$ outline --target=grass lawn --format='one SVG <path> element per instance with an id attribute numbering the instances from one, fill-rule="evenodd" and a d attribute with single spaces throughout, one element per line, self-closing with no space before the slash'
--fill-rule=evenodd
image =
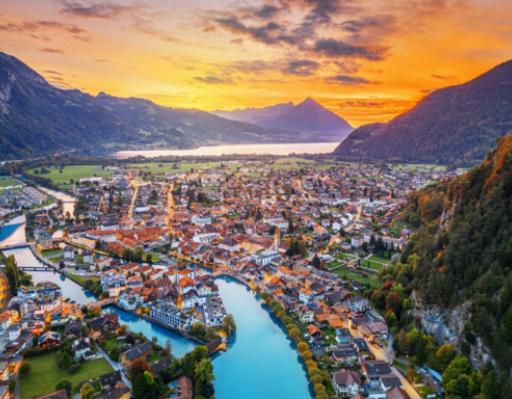
<path id="1" fill-rule="evenodd" d="M 340 255 L 339 253 L 339 258 L 346 260 L 353 260 L 358 258 L 358 256 L 348 253 L 341 253 Z"/>
<path id="2" fill-rule="evenodd" d="M 95 278 L 91 278 L 83 277 L 79 275 L 74 273 L 66 272 L 65 274 L 72 280 L 73 280 L 79 284 L 83 285 L 89 280 L 95 280 Z"/>
<path id="3" fill-rule="evenodd" d="M 20 181 L 16 179 L 12 178 L 8 176 L 0 176 L 0 189 L 12 186 L 23 186 L 23 183 Z"/>
<path id="4" fill-rule="evenodd" d="M 102 358 L 86 362 L 82 364 L 79 371 L 75 374 L 69 374 L 65 371 L 58 368 L 56 359 L 57 353 L 47 354 L 27 359 L 31 366 L 31 370 L 28 375 L 20 378 L 20 393 L 21 399 L 31 399 L 37 396 L 47 394 L 54 391 L 57 384 L 64 380 L 69 380 L 75 389 L 80 383 L 100 376 L 112 371 L 112 369 L 106 360 Z"/>
<path id="5" fill-rule="evenodd" d="M 364 275 L 342 268 L 335 271 L 339 276 L 347 280 L 356 281 L 363 284 L 367 284 L 373 288 L 379 287 L 380 283 L 377 279 L 370 276 Z"/>
<path id="6" fill-rule="evenodd" d="M 72 180 L 77 181 L 82 178 L 88 178 L 96 176 L 99 177 L 111 177 L 113 172 L 102 169 L 101 165 L 71 165 L 67 166 L 64 166 L 62 172 L 60 172 L 59 168 L 54 166 L 48 167 L 49 173 L 37 175 L 35 171 L 41 169 L 39 168 L 28 169 L 28 174 L 35 175 L 50 179 L 54 183 L 59 186 L 69 186 L 71 178 Z"/>
<path id="7" fill-rule="evenodd" d="M 149 172 L 154 175 L 163 174 L 183 173 L 188 172 L 192 170 L 200 170 L 220 167 L 221 162 L 171 162 L 163 163 L 151 162 L 146 163 L 142 163 L 130 164 L 127 168 L 140 170 L 142 172 Z"/>
<path id="8" fill-rule="evenodd" d="M 63 250 L 61 249 L 49 249 L 47 250 L 43 250 L 41 254 L 47 257 L 52 257 L 63 254 Z"/>

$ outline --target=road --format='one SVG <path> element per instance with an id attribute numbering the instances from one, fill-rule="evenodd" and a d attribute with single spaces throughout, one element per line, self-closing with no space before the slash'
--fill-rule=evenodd
<path id="1" fill-rule="evenodd" d="M 115 362 L 107 355 L 99 345 L 95 345 L 99 353 L 103 356 L 114 370 L 119 370 L 121 373 L 121 377 L 123 382 L 132 390 L 132 386 L 131 382 L 126 375 L 124 371 L 124 369 L 121 363 Z"/>
<path id="2" fill-rule="evenodd" d="M 174 187 L 174 183 L 171 183 L 168 188 L 167 195 L 167 218 L 166 222 L 169 235 L 170 234 L 172 234 L 173 230 L 172 224 L 174 216 L 174 213 L 175 203 L 173 195 Z"/>
<path id="3" fill-rule="evenodd" d="M 394 352 L 389 341 L 387 346 L 380 348 L 376 346 L 371 344 L 365 339 L 372 353 L 375 357 L 375 359 L 385 361 L 391 364 L 394 358 Z M 407 393 L 411 399 L 421 399 L 421 397 L 418 393 L 414 387 L 403 375 L 400 370 L 393 366 L 391 366 L 393 373 L 395 373 L 400 380 L 403 388 Z M 357 329 L 350 329 L 351 333 L 354 338 L 364 338 Z"/>

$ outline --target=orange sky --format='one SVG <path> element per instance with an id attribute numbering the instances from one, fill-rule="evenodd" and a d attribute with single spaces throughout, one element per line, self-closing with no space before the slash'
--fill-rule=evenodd
<path id="1" fill-rule="evenodd" d="M 500 0 L 400 0 L 391 1 L 279 0 L 251 1 L 187 0 L 109 0 L 105 1 L 93 0 L 0 0 L 0 36 L 1 50 L 20 58 L 56 85 L 81 89 L 93 94 L 103 91 L 113 95 L 145 97 L 163 105 L 209 110 L 271 105 L 279 102 L 298 101 L 310 96 L 357 126 L 369 122 L 384 121 L 409 108 L 431 90 L 465 81 L 510 58 L 512 53 L 512 2 Z"/>

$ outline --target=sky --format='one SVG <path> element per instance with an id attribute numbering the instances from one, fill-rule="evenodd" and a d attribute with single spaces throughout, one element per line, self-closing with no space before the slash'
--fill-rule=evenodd
<path id="1" fill-rule="evenodd" d="M 410 108 L 433 90 L 467 81 L 512 57 L 512 0 L 259 0 L 248 1 L 194 0 L 0 0 L 0 50 L 17 57 L 43 75 L 49 82 L 62 88 L 76 88 L 94 95 L 101 92 L 123 97 L 143 97 L 165 106 L 211 110 L 266 106 L 289 101 L 296 103 L 310 96 L 357 127 L 366 123 L 386 121 Z"/>

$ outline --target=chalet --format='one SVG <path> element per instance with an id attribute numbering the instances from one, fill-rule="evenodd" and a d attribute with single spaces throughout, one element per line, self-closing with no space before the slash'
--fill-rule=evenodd
<path id="1" fill-rule="evenodd" d="M 127 368 L 131 367 L 135 362 L 146 357 L 152 350 L 152 346 L 151 342 L 144 342 L 133 347 L 125 352 L 121 354 L 121 360 L 124 366 Z"/>
<path id="2" fill-rule="evenodd" d="M 362 385 L 361 379 L 358 373 L 350 370 L 343 369 L 333 374 L 333 386 L 337 394 L 341 396 L 347 397 L 351 397 L 358 394 L 361 389 Z"/>
<path id="3" fill-rule="evenodd" d="M 359 359 L 358 357 L 358 353 L 354 346 L 349 344 L 338 345 L 333 351 L 332 354 L 333 359 L 336 363 L 340 363 L 346 365 L 353 365 L 357 363 Z"/>
<path id="4" fill-rule="evenodd" d="M 38 340 L 38 345 L 41 347 L 46 347 L 60 344 L 61 342 L 61 337 L 60 333 L 53 331 L 47 331 L 40 336 Z"/>
<path id="5" fill-rule="evenodd" d="M 100 386 L 103 392 L 104 391 L 109 391 L 115 388 L 115 387 L 117 383 L 122 381 L 121 374 L 122 373 L 118 370 L 111 372 L 103 375 L 99 377 Z"/>

